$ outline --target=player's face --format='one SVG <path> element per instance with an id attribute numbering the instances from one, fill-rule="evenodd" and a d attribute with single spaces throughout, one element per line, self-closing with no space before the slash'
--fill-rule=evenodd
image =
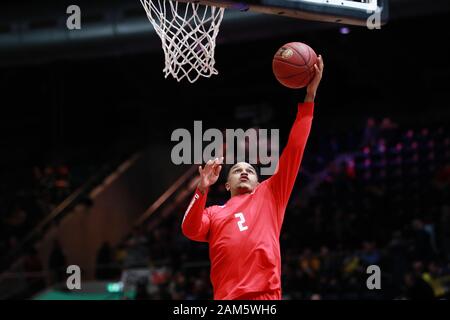
<path id="1" fill-rule="evenodd" d="M 231 195 L 247 193 L 252 192 L 258 184 L 258 178 L 255 169 L 249 164 L 245 162 L 239 162 L 232 167 L 228 175 L 228 179 L 226 185 L 226 189 L 231 192 Z"/>

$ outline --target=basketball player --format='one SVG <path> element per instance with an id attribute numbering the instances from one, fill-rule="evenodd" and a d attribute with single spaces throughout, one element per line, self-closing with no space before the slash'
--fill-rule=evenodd
<path id="1" fill-rule="evenodd" d="M 200 180 L 192 200 L 183 218 L 182 229 L 185 236 L 192 240 L 208 242 L 211 262 L 211 278 L 215 300 L 281 300 L 281 263 L 279 238 L 286 207 L 298 173 L 312 122 L 315 96 L 321 79 L 324 66 L 322 58 L 319 54 L 318 62 L 315 66 L 315 76 L 308 86 L 304 103 L 299 103 L 298 112 L 289 136 L 288 142 L 280 157 L 277 170 L 273 176 L 259 184 L 256 171 L 250 164 L 243 162 L 236 163 L 229 171 L 225 189 L 230 192 L 231 198 L 222 206 L 205 207 L 209 187 L 217 181 L 222 167 L 223 158 L 208 161 L 204 167 L 199 167 Z"/>

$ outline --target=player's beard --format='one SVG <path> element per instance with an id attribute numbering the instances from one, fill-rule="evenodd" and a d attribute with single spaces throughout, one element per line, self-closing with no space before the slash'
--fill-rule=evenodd
<path id="1" fill-rule="evenodd" d="M 241 182 L 237 185 L 236 190 L 238 190 L 238 193 L 241 194 L 248 193 L 253 191 L 253 189 L 250 182 L 248 181 L 243 181 L 245 182 Z"/>

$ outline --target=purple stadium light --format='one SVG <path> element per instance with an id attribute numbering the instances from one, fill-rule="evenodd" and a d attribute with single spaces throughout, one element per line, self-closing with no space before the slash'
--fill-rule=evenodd
<path id="1" fill-rule="evenodd" d="M 350 33 L 350 29 L 347 27 L 341 27 L 339 30 L 340 34 L 345 35 L 349 34 Z"/>
<path id="2" fill-rule="evenodd" d="M 413 136 L 413 131 L 412 130 L 408 130 L 407 132 L 407 136 L 408 138 L 412 138 Z"/>
<path id="3" fill-rule="evenodd" d="M 355 163 L 354 160 L 351 160 L 347 161 L 347 166 L 351 168 L 354 168 L 355 167 Z"/>
<path id="4" fill-rule="evenodd" d="M 231 7 L 233 9 L 241 11 L 247 11 L 249 10 L 249 6 L 247 4 L 243 3 L 234 3 L 236 4 L 232 4 Z"/>

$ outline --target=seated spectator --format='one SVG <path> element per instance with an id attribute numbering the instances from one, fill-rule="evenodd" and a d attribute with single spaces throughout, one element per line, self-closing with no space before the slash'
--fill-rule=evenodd
<path id="1" fill-rule="evenodd" d="M 405 297 L 410 300 L 434 300 L 435 298 L 434 293 L 432 289 L 429 284 L 425 281 L 421 277 L 410 272 L 404 276 L 405 288 Z"/>
<path id="2" fill-rule="evenodd" d="M 380 260 L 380 254 L 378 250 L 377 251 L 376 246 L 374 242 L 367 242 L 367 241 L 363 243 L 363 247 L 362 251 L 360 255 L 361 262 L 364 267 L 366 267 L 370 265 L 378 265 L 378 264 Z"/>
<path id="3" fill-rule="evenodd" d="M 65 278 L 66 272 L 66 258 L 58 240 L 55 240 L 53 244 L 53 248 L 50 254 L 48 263 L 49 267 L 50 275 L 50 283 L 61 282 Z"/>
<path id="4" fill-rule="evenodd" d="M 448 285 L 450 282 L 450 274 L 444 274 L 443 268 L 439 266 L 436 262 L 433 261 L 428 264 L 428 272 L 424 272 L 422 276 L 424 281 L 428 283 L 433 290 L 435 298 L 442 298 L 448 294 Z"/>
<path id="5" fill-rule="evenodd" d="M 30 291 L 34 293 L 44 289 L 46 284 L 44 274 L 43 266 L 39 256 L 35 248 L 29 249 L 24 261 L 24 269 L 26 276 L 26 280 L 30 288 Z"/>
<path id="6" fill-rule="evenodd" d="M 104 280 L 111 279 L 114 275 L 114 268 L 112 265 L 114 261 L 113 260 L 112 251 L 111 247 L 108 242 L 104 242 L 98 251 L 96 259 L 96 278 L 100 280 Z"/>
<path id="7" fill-rule="evenodd" d="M 133 229 L 133 234 L 127 242 L 127 249 L 126 247 L 127 254 L 124 262 L 125 268 L 137 268 L 144 267 L 148 266 L 149 261 L 148 244 L 148 240 L 142 228 L 137 227 Z"/>
<path id="8" fill-rule="evenodd" d="M 378 137 L 379 131 L 378 127 L 377 127 L 375 119 L 373 117 L 369 117 L 366 122 L 366 123 L 363 134 L 363 139 L 361 145 L 362 146 L 370 146 L 368 147 L 375 145 L 376 141 Z"/>

